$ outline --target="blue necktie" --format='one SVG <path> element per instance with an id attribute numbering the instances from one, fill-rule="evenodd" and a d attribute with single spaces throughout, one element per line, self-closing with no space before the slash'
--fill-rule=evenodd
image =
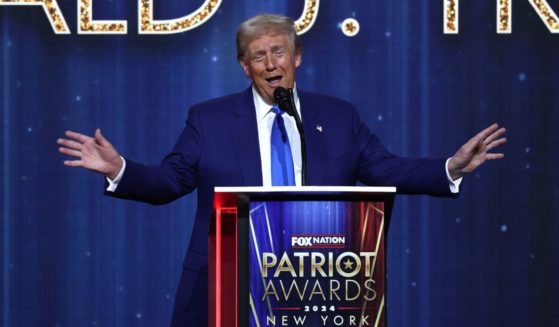
<path id="1" fill-rule="evenodd" d="M 289 140 L 282 116 L 283 112 L 275 105 L 272 109 L 276 116 L 273 123 L 271 137 L 271 159 L 272 181 L 272 186 L 291 186 L 295 185 L 294 170 L 293 160 Z"/>

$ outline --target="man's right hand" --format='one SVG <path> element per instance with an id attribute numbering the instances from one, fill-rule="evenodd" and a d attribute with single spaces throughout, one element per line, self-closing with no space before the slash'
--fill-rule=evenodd
<path id="1" fill-rule="evenodd" d="M 100 129 L 96 129 L 94 137 L 71 131 L 66 131 L 65 135 L 67 139 L 61 138 L 56 141 L 60 145 L 59 152 L 77 158 L 76 160 L 65 160 L 63 165 L 74 167 L 82 167 L 97 172 L 101 173 L 111 179 L 115 179 L 122 168 L 123 164 L 122 159 L 117 151 L 112 145 L 101 133 Z"/>

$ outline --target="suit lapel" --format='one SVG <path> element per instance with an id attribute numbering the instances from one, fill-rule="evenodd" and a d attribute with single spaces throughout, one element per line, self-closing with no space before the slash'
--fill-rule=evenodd
<path id="1" fill-rule="evenodd" d="M 324 137 L 322 137 L 322 127 L 320 119 L 320 105 L 311 99 L 311 95 L 300 90 L 298 93 L 300 102 L 303 127 L 305 135 L 307 154 L 307 180 L 310 185 L 322 185 L 323 175 L 324 151 Z"/>
<path id="2" fill-rule="evenodd" d="M 230 131 L 241 172 L 243 181 L 245 186 L 262 186 L 262 178 L 259 143 L 255 109 L 252 94 L 250 86 L 245 92 L 241 93 L 236 102 L 231 104 L 233 106 L 234 116 L 230 124 Z"/>
<path id="3" fill-rule="evenodd" d="M 244 185 L 249 186 L 262 186 L 262 182 L 261 159 L 255 109 L 252 94 L 252 89 L 249 87 L 246 91 L 240 94 L 236 101 L 232 103 L 234 115 L 230 125 L 230 133 L 232 138 Z M 323 175 L 324 149 L 324 137 L 322 136 L 320 116 L 320 104 L 310 98 L 313 96 L 299 90 L 299 96 L 301 107 L 301 111 L 303 126 L 305 132 L 307 155 L 307 177 L 310 185 L 322 185 Z"/>

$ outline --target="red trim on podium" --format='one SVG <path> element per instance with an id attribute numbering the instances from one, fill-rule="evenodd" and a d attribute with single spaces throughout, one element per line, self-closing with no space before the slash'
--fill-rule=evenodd
<path id="1" fill-rule="evenodd" d="M 236 197 L 227 197 L 222 194 L 221 198 L 214 201 L 214 218 L 210 229 L 209 242 L 210 252 L 209 259 L 209 274 L 210 280 L 215 282 L 210 284 L 209 311 L 209 326 L 224 326 L 223 321 L 228 326 L 233 326 L 237 327 L 238 316 L 237 299 L 237 231 L 236 220 L 237 214 Z"/>

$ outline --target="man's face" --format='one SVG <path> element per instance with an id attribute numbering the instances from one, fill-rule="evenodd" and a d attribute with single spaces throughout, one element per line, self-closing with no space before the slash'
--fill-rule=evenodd
<path id="1" fill-rule="evenodd" d="M 295 81 L 295 70 L 301 63 L 301 54 L 295 51 L 294 47 L 288 36 L 284 34 L 264 34 L 249 43 L 243 57 L 240 61 L 240 63 L 246 76 L 252 80 L 255 88 L 260 95 L 267 103 L 271 105 L 275 103 L 273 95 L 274 90 L 279 86 L 286 88 L 293 88 Z"/>

